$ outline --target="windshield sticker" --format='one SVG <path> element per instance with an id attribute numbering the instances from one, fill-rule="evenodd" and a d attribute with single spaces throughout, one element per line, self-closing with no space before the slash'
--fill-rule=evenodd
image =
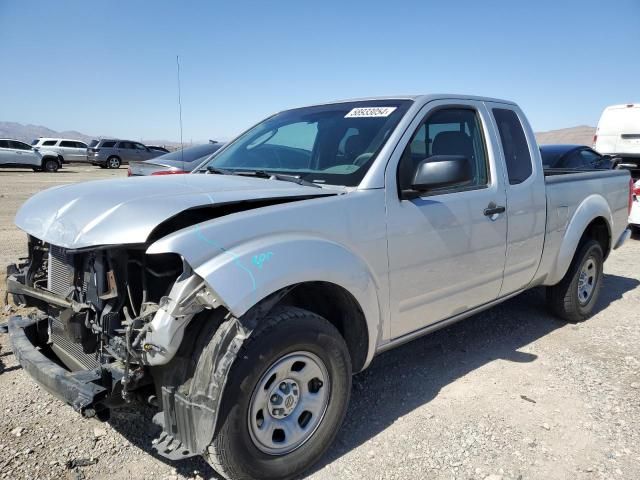
<path id="1" fill-rule="evenodd" d="M 344 118 L 358 118 L 369 117 L 367 118 L 376 117 L 388 117 L 398 107 L 359 107 L 351 110 Z"/>

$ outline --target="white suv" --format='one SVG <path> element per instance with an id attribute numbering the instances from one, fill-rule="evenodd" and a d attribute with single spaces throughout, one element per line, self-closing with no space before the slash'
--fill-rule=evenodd
<path id="1" fill-rule="evenodd" d="M 48 151 L 55 151 L 62 159 L 62 163 L 77 162 L 87 162 L 87 150 L 88 146 L 83 142 L 71 139 L 53 138 L 45 138 L 41 137 L 34 140 L 31 145 L 36 149 L 45 149 Z"/>

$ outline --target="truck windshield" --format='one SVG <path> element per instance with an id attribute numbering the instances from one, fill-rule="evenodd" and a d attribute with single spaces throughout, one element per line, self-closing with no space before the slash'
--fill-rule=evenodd
<path id="1" fill-rule="evenodd" d="M 358 185 L 394 129 L 411 104 L 412 100 L 374 100 L 331 104 L 295 109 L 279 113 L 263 121 L 239 137 L 210 161 L 201 167 L 202 171 L 217 169 L 228 172 L 258 171 L 292 175 L 314 183 L 353 186 Z"/>

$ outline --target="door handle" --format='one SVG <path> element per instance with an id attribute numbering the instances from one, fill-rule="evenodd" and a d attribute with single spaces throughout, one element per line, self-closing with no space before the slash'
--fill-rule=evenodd
<path id="1" fill-rule="evenodd" d="M 493 202 L 491 203 L 490 203 L 488 207 L 484 209 L 484 215 L 490 217 L 492 217 L 492 221 L 494 216 L 497 218 L 497 215 L 505 212 L 506 208 L 503 206 L 496 206 Z"/>

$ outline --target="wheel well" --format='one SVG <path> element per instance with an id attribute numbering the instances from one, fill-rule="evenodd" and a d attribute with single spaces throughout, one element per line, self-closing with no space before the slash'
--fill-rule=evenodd
<path id="1" fill-rule="evenodd" d="M 60 157 L 57 157 L 50 155 L 43 157 L 41 163 L 42 167 L 44 167 L 46 161 L 51 160 L 58 160 L 56 161 L 60 162 Z"/>
<path id="2" fill-rule="evenodd" d="M 611 241 L 611 235 L 607 221 L 602 217 L 597 217 L 586 228 L 580 241 L 581 244 L 590 239 L 596 240 L 601 246 L 604 254 L 604 258 L 606 259 L 610 251 Z"/>
<path id="3" fill-rule="evenodd" d="M 361 308 L 356 299 L 344 288 L 328 282 L 307 282 L 298 285 L 279 302 L 308 310 L 322 316 L 335 326 L 344 338 L 352 360 L 352 368 L 354 373 L 360 371 L 363 367 L 366 359 L 369 343 L 367 323 Z"/>

